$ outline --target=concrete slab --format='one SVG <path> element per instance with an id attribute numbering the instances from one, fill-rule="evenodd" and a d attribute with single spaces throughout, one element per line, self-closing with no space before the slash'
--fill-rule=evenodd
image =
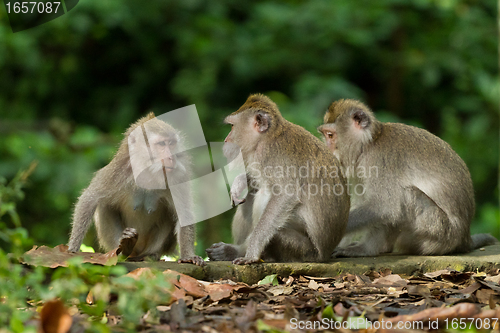
<path id="1" fill-rule="evenodd" d="M 234 265 L 229 262 L 208 262 L 204 268 L 189 264 L 178 264 L 174 262 L 131 262 L 119 263 L 131 270 L 141 267 L 148 267 L 160 270 L 171 269 L 201 280 L 212 281 L 223 279 L 229 279 L 250 284 L 256 283 L 267 275 L 274 274 L 284 277 L 291 275 L 304 275 L 320 277 L 333 277 L 342 273 L 361 274 L 371 270 L 377 271 L 388 268 L 395 274 L 401 274 L 410 275 L 435 271 L 449 268 L 459 271 L 486 271 L 492 269 L 500 268 L 500 244 L 486 247 L 482 250 L 476 250 L 467 254 L 443 256 L 409 256 L 392 254 L 375 257 L 353 258 L 339 258 L 327 263 L 267 263 L 247 265 L 246 266 Z"/>

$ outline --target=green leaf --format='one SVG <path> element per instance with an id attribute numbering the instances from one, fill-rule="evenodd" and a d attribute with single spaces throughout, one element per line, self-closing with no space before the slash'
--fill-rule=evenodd
<path id="1" fill-rule="evenodd" d="M 265 277 L 265 278 L 258 282 L 258 285 L 271 284 L 274 286 L 278 285 L 279 283 L 276 274 L 272 274 Z"/>

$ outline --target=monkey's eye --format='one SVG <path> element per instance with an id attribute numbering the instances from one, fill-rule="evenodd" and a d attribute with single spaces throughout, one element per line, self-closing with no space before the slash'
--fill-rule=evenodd
<path id="1" fill-rule="evenodd" d="M 167 142 L 166 144 L 166 141 L 161 141 L 156 143 L 158 144 L 156 145 L 162 146 L 166 146 Z"/>
<path id="2" fill-rule="evenodd" d="M 171 146 L 175 145 L 176 143 L 177 145 L 177 140 L 173 139 L 171 140 L 169 140 L 168 144 Z"/>
<path id="3" fill-rule="evenodd" d="M 333 134 L 331 132 L 327 132 L 326 135 L 327 137 L 331 139 L 332 137 L 333 139 Z"/>

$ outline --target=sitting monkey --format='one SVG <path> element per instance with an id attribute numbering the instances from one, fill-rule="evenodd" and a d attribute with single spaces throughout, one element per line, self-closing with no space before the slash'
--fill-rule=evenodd
<path id="1" fill-rule="evenodd" d="M 241 108 L 227 117 L 225 121 L 233 127 L 225 140 L 224 154 L 230 161 L 241 152 L 247 171 L 249 190 L 244 203 L 238 206 L 232 225 L 234 244 L 216 243 L 206 250 L 211 260 L 232 260 L 234 264 L 248 264 L 257 262 L 261 259 L 268 261 L 327 261 L 343 235 L 349 213 L 349 201 L 344 176 L 340 173 L 331 172 L 332 165 L 340 167 L 339 162 L 323 143 L 303 128 L 284 119 L 275 103 L 266 96 L 258 94 L 250 96 Z M 231 189 L 231 198 L 234 203 L 239 203 L 238 198 L 245 187 L 246 177 L 242 174 L 236 178 Z"/>
<path id="2" fill-rule="evenodd" d="M 482 246 L 497 243 L 496 239 L 487 233 L 470 236 L 470 225 L 475 209 L 473 185 L 467 166 L 446 142 L 425 130 L 411 126 L 395 123 L 380 123 L 364 103 L 353 100 L 339 100 L 330 105 L 324 119 L 324 124 L 317 129 L 323 134 L 328 146 L 340 160 L 344 169 L 348 175 L 351 195 L 351 209 L 347 229 L 347 235 L 360 230 L 366 231 L 364 237 L 361 241 L 338 247 L 332 256 L 373 256 L 381 253 L 392 252 L 395 248 L 402 253 L 422 255 L 441 255 L 453 253 L 465 253 Z"/>

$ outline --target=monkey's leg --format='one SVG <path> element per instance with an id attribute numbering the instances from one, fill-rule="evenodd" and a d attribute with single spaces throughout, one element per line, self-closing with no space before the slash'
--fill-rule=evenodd
<path id="1" fill-rule="evenodd" d="M 195 229 L 195 225 L 193 224 L 187 226 L 181 227 L 178 237 L 178 241 L 180 250 L 180 259 L 177 261 L 180 263 L 190 263 L 194 264 L 198 266 L 205 266 L 206 264 L 203 259 L 199 256 L 195 255 L 194 249 Z"/>
<path id="2" fill-rule="evenodd" d="M 286 195 L 273 195 L 270 199 L 258 223 L 251 233 L 248 239 L 248 245 L 245 256 L 233 260 L 233 264 L 248 264 L 258 262 L 262 253 L 273 237 L 277 234 L 278 230 L 283 229 L 292 212 L 298 203 L 298 199 L 294 197 Z"/>
<path id="3" fill-rule="evenodd" d="M 354 257 L 375 256 L 384 253 L 392 252 L 398 233 L 398 231 L 394 228 L 382 225 L 382 223 L 373 221 L 374 225 L 378 225 L 377 227 L 373 227 L 368 229 L 364 237 L 361 241 L 352 243 L 345 247 L 337 247 L 332 254 L 332 258 L 341 257 Z"/>
<path id="4" fill-rule="evenodd" d="M 468 225 L 465 221 L 459 221 L 457 217 L 452 217 L 456 221 L 452 221 L 448 215 L 429 197 L 417 188 L 413 188 L 405 194 L 410 198 L 413 208 L 409 216 L 410 222 L 405 224 L 409 227 L 403 229 L 397 243 L 397 249 L 403 253 L 421 255 L 440 255 L 452 253 L 461 253 L 470 251 L 472 241 L 470 237 L 470 233 Z"/>
<path id="5" fill-rule="evenodd" d="M 302 262 L 317 261 L 318 254 L 316 248 L 309 237 L 302 232 L 291 228 L 285 228 L 280 230 L 278 234 L 273 238 L 262 254 L 262 259 L 265 261 L 288 262 Z"/>
<path id="6" fill-rule="evenodd" d="M 108 251 L 109 251 L 118 247 L 123 234 L 124 226 L 120 217 L 120 214 L 114 209 L 106 205 L 103 205 L 98 208 L 95 218 L 95 223 L 98 239 L 101 247 Z"/>

